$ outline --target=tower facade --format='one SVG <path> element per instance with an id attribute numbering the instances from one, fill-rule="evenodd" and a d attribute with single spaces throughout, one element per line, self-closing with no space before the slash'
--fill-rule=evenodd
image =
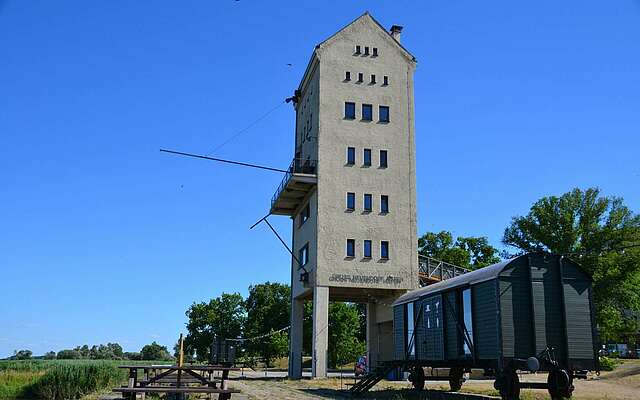
<path id="1" fill-rule="evenodd" d="M 399 295 L 418 286 L 413 81 L 416 60 L 400 43 L 401 26 L 394 26 L 388 32 L 367 12 L 315 47 L 294 99 L 296 114 L 295 156 L 287 174 L 272 199 L 271 213 L 292 217 L 293 255 L 291 273 L 292 298 L 289 376 L 295 378 L 301 376 L 303 304 L 308 300 L 313 302 L 312 373 L 314 377 L 327 376 L 328 308 L 330 300 L 367 303 L 367 350 L 370 366 L 393 356 L 391 304 Z"/>

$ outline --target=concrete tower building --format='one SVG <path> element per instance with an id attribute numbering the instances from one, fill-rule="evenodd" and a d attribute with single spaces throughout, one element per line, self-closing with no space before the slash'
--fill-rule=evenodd
<path id="1" fill-rule="evenodd" d="M 328 308 L 330 300 L 367 303 L 367 350 L 370 366 L 393 355 L 391 304 L 396 297 L 418 286 L 418 262 L 417 251 L 413 75 L 417 61 L 400 43 L 401 26 L 393 26 L 388 32 L 367 12 L 315 47 L 295 97 L 296 120 L 295 155 L 288 173 L 272 199 L 271 214 L 292 216 L 293 237 L 291 335 L 289 375 L 294 378 L 301 377 L 303 306 L 305 300 L 313 301 L 312 372 L 313 377 L 327 376 Z"/>

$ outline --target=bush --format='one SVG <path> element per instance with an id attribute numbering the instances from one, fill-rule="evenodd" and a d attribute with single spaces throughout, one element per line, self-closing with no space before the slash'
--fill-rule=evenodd
<path id="1" fill-rule="evenodd" d="M 125 372 L 117 368 L 114 364 L 107 363 L 59 364 L 46 371 L 44 375 L 29 389 L 38 398 L 49 400 L 55 400 L 76 399 L 101 389 L 107 388 L 115 385 L 122 381 L 125 377 Z"/>
<path id="2" fill-rule="evenodd" d="M 600 369 L 604 371 L 612 371 L 618 365 L 619 361 L 616 359 L 608 357 L 602 356 L 600 358 L 599 356 L 600 365 Z"/>

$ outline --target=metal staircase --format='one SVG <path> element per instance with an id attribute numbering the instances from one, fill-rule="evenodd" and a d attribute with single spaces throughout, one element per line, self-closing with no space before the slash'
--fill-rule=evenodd
<path id="1" fill-rule="evenodd" d="M 391 364 L 384 364 L 375 368 L 370 372 L 364 375 L 354 384 L 350 387 L 349 392 L 352 395 L 356 396 L 362 394 L 366 392 L 387 376 L 397 365 Z"/>

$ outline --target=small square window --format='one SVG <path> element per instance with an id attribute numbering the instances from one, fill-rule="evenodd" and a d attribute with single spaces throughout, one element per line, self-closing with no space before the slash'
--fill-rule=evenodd
<path id="1" fill-rule="evenodd" d="M 378 50 L 375 46 L 372 50 L 372 55 L 374 56 L 378 56 Z"/>
<path id="2" fill-rule="evenodd" d="M 365 46 L 364 50 L 364 54 L 365 56 L 369 55 L 369 47 L 367 46 Z"/>
<path id="3" fill-rule="evenodd" d="M 355 119 L 355 103 L 351 102 L 345 102 L 345 118 L 348 119 Z"/>
<path id="4" fill-rule="evenodd" d="M 346 256 L 349 257 L 355 257 L 355 240 L 353 239 L 347 239 L 346 248 Z"/>
<path id="5" fill-rule="evenodd" d="M 351 80 L 351 76 L 350 71 L 346 71 L 345 75 L 345 79 L 346 81 L 350 81 Z"/>
<path id="6" fill-rule="evenodd" d="M 381 241 L 380 253 L 380 257 L 383 259 L 389 259 L 389 242 L 387 241 Z"/>
<path id="7" fill-rule="evenodd" d="M 370 83 L 373 84 L 377 83 L 376 82 L 376 76 L 375 74 L 371 74 L 371 79 Z"/>
<path id="8" fill-rule="evenodd" d="M 347 202 L 346 206 L 347 210 L 353 211 L 354 209 L 355 211 L 355 193 L 351 192 L 348 192 L 346 202 Z"/>
<path id="9" fill-rule="evenodd" d="M 309 259 L 309 245 L 307 242 L 299 251 L 299 256 L 298 260 L 300 264 L 301 267 L 306 265 L 308 263 Z"/>
<path id="10" fill-rule="evenodd" d="M 366 258 L 371 258 L 372 256 L 372 241 L 370 240 L 364 240 L 363 245 L 363 256 Z"/>
<path id="11" fill-rule="evenodd" d="M 363 165 L 366 166 L 371 166 L 371 149 L 364 149 L 363 156 Z"/>
<path id="12" fill-rule="evenodd" d="M 363 82 L 363 73 L 358 73 L 358 78 L 357 82 Z"/>
<path id="13" fill-rule="evenodd" d="M 387 168 L 388 164 L 387 163 L 387 150 L 380 150 L 380 167 L 383 168 Z"/>
<path id="14" fill-rule="evenodd" d="M 348 147 L 347 150 L 347 164 L 350 165 L 355 165 L 355 148 L 353 147 Z"/>
<path id="15" fill-rule="evenodd" d="M 367 121 L 371 121 L 372 119 L 372 105 L 370 104 L 362 104 L 362 120 Z"/>
<path id="16" fill-rule="evenodd" d="M 372 195 L 370 194 L 364 194 L 364 211 L 369 212 L 373 211 L 372 210 Z"/>
<path id="17" fill-rule="evenodd" d="M 389 200 L 387 195 L 381 195 L 381 202 L 380 206 L 381 210 L 381 213 L 388 213 L 389 211 Z"/>
<path id="18" fill-rule="evenodd" d="M 360 54 L 361 52 L 361 47 L 360 45 L 356 45 L 355 48 L 355 54 Z"/>
<path id="19" fill-rule="evenodd" d="M 389 84 L 388 81 L 388 76 L 384 76 L 383 79 L 383 85 L 386 86 Z"/>
<path id="20" fill-rule="evenodd" d="M 388 122 L 390 121 L 389 114 L 389 107 L 387 106 L 379 106 L 379 121 L 382 122 Z"/>

